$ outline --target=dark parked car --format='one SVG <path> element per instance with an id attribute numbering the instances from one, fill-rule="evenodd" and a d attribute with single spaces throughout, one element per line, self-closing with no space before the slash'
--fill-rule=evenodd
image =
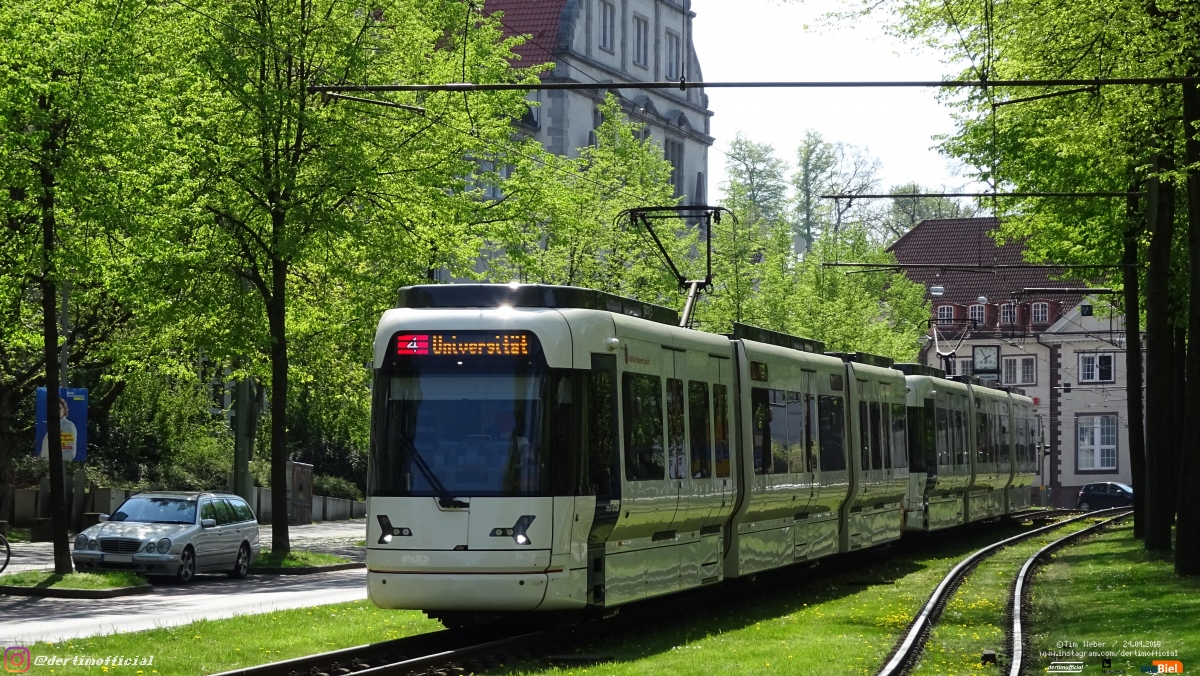
<path id="1" fill-rule="evenodd" d="M 1113 482 L 1100 482 L 1085 484 L 1079 492 L 1077 505 L 1079 509 L 1090 510 L 1126 506 L 1131 505 L 1133 500 L 1133 488 L 1126 484 Z"/>

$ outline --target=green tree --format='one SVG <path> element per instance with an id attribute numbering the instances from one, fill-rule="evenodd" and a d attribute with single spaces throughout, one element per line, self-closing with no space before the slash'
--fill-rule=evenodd
<path id="1" fill-rule="evenodd" d="M 9 439 L 26 436 L 28 420 L 13 409 L 29 405 L 38 373 L 52 400 L 61 382 L 58 363 L 61 340 L 72 350 L 72 366 L 103 368 L 111 357 L 103 354 L 130 318 L 123 279 L 113 276 L 113 260 L 129 255 L 105 237 L 140 218 L 139 173 L 151 161 L 133 152 L 145 107 L 136 95 L 138 80 L 147 62 L 141 28 L 146 7 L 99 0 L 39 3 L 16 0 L 0 6 L 0 126 L 0 218 L 6 226 L 0 234 L 0 257 L 6 262 L 0 275 L 0 296 L 4 304 L 0 362 L 0 446 Z M 50 482 L 56 573 L 71 571 L 62 481 Z M 76 305 L 74 329 L 61 336 L 58 322 L 60 293 L 69 279 Z M 50 476 L 63 476 L 58 417 L 49 415 Z M 112 399 L 97 391 L 96 403 L 103 409 Z M 11 457 L 0 458 L 7 475 Z"/>
<path id="2" fill-rule="evenodd" d="M 1188 486 L 1200 471 L 1200 435 L 1179 444 L 1171 424 L 1179 394 L 1173 391 L 1180 360 L 1172 334 L 1192 322 L 1200 333 L 1200 304 L 1189 302 L 1189 286 L 1200 292 L 1200 282 L 1183 279 L 1189 265 L 1200 269 L 1179 235 L 1187 203 L 1187 228 L 1200 223 L 1200 192 L 1181 190 L 1200 173 L 1200 158 L 1195 156 L 1195 115 L 1183 99 L 1190 88 L 1106 86 L 1083 92 L 1054 87 L 1012 90 L 999 87 L 946 98 L 958 108 L 959 131 L 944 142 L 944 150 L 975 167 L 978 179 L 1022 191 L 1120 191 L 1140 187 L 1144 194 L 1139 205 L 1120 200 L 1027 200 L 1004 204 L 1010 214 L 1003 235 L 1027 237 L 1032 260 L 1104 264 L 1124 262 L 1123 273 L 1082 273 L 1087 279 L 1144 291 L 1147 324 L 1145 451 L 1141 439 L 1141 384 L 1131 381 L 1128 389 L 1132 470 L 1135 492 L 1135 536 L 1144 537 L 1148 549 L 1170 549 L 1170 518 L 1181 504 L 1177 571 L 1200 574 L 1200 510 L 1179 497 L 1175 477 Z M 1191 3 L 1084 2 L 1052 7 L 1032 2 L 1007 3 L 993 14 L 988 4 L 899 0 L 862 7 L 899 17 L 894 30 L 944 49 L 950 61 L 967 60 L 972 66 L 961 76 L 1000 79 L 1141 77 L 1200 74 L 1200 11 Z M 1200 414 L 1200 351 L 1188 349 L 1187 415 Z M 1134 340 L 1127 351 L 1131 374 L 1140 372 L 1141 351 Z M 1132 327 L 1138 326 L 1137 293 L 1129 293 L 1125 310 Z M 1138 269 L 1145 269 L 1145 285 L 1139 284 Z"/>
<path id="3" fill-rule="evenodd" d="M 506 196 L 488 209 L 499 212 L 489 240 L 495 257 L 489 261 L 489 276 L 494 280 L 577 285 L 677 307 L 681 304 L 678 284 L 663 264 L 651 240 L 640 226 L 633 227 L 619 215 L 626 209 L 647 206 L 674 206 L 678 201 L 669 182 L 671 168 L 658 145 L 635 134 L 642 126 L 629 122 L 618 100 L 610 94 L 600 108 L 602 121 L 595 133 L 596 145 L 581 149 L 576 159 L 558 157 L 528 143 L 496 158 L 496 163 L 507 162 L 513 166 L 510 178 L 499 184 Z M 680 221 L 660 221 L 654 226 L 676 265 L 694 265 L 691 255 L 698 234 Z"/>
<path id="4" fill-rule="evenodd" d="M 193 270 L 201 279 L 181 314 L 206 318 L 212 356 L 231 362 L 244 359 L 243 371 L 263 377 L 270 387 L 269 438 L 274 514 L 286 515 L 287 416 L 295 339 L 311 339 L 345 365 L 361 360 L 369 329 L 363 319 L 388 306 L 396 286 L 414 281 L 441 265 L 459 269 L 472 262 L 480 203 L 465 187 L 474 163 L 492 144 L 507 142 L 511 120 L 525 109 L 520 93 L 473 95 L 430 94 L 420 100 L 427 117 L 342 102 L 308 90 L 311 85 L 393 82 L 504 81 L 515 77 L 509 65 L 512 54 L 495 21 L 477 16 L 469 5 L 423 0 L 379 7 L 346 0 L 205 2 L 203 15 L 172 6 L 172 21 L 192 40 L 175 66 L 191 74 L 191 84 L 172 92 L 173 127 L 185 146 L 179 179 L 190 187 L 176 233 L 159 233 L 156 239 L 177 244 L 162 254 L 173 270 Z M 287 519 L 275 518 L 272 527 L 276 549 L 288 549 Z M 340 322 L 353 324 L 354 332 L 324 330 Z M 327 295 L 330 285 L 345 285 L 341 294 Z M 363 305 L 374 305 L 374 313 L 354 315 Z"/>

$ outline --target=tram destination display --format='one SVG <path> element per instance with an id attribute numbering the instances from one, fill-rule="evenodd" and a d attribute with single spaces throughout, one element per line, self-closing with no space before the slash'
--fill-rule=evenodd
<path id="1" fill-rule="evenodd" d="M 540 353 L 540 345 L 535 336 L 528 332 L 482 332 L 478 331 L 464 332 L 444 332 L 400 333 L 395 336 L 393 355 L 397 357 L 478 357 L 502 359 L 514 357 L 527 357 Z"/>

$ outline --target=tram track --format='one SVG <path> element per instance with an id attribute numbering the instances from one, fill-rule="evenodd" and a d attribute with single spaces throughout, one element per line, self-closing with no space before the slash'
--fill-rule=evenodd
<path id="1" fill-rule="evenodd" d="M 943 611 L 961 585 L 978 565 L 1006 547 L 1020 543 L 1078 521 L 1119 511 L 1126 508 L 1115 508 L 1108 510 L 1082 513 L 992 544 L 982 548 L 962 559 L 938 584 L 906 632 L 896 644 L 876 676 L 901 676 L 910 672 L 917 663 Z M 1032 515 L 1017 513 L 1013 517 L 1028 518 Z M 1072 534 L 1063 540 L 1076 536 L 1089 528 Z M 1079 510 L 1054 510 L 1061 512 L 1075 513 Z M 1044 509 L 1037 512 L 1045 513 Z"/>
<path id="2" fill-rule="evenodd" d="M 779 581 L 797 582 L 795 569 L 781 569 L 759 575 L 757 582 L 746 584 L 736 581 L 683 593 L 674 597 L 622 606 L 620 615 L 610 620 L 578 616 L 574 622 L 559 623 L 551 629 L 502 622 L 438 631 L 224 672 L 215 676 L 337 676 L 343 674 L 460 674 L 477 673 L 508 664 L 550 659 L 552 654 L 568 655 L 586 645 L 610 644 L 632 634 L 660 628 L 672 620 L 699 612 L 718 612 L 725 606 L 746 604 L 760 595 L 771 597 L 777 594 Z M 801 584 L 810 584 L 829 575 L 838 575 L 897 555 L 897 549 L 884 547 L 855 552 L 837 566 L 815 566 Z M 921 540 L 897 542 L 900 551 L 927 546 Z M 1016 538 L 1029 537 L 1066 523 L 1066 521 L 1030 531 Z M 1047 510 L 1035 510 L 1038 514 L 1012 515 L 1021 519 L 1048 514 Z M 991 547 L 1013 542 L 1015 538 L 1009 538 Z"/>
<path id="3" fill-rule="evenodd" d="M 1117 510 L 1124 509 L 1124 512 L 1088 527 L 1067 535 L 1044 546 L 1026 560 L 1015 579 L 1010 604 L 1011 625 L 1008 633 L 1010 662 L 1009 676 L 1020 676 L 1025 670 L 1024 659 L 1029 654 L 1028 635 L 1023 624 L 1027 606 L 1031 579 L 1038 567 L 1048 555 L 1078 540 L 1130 516 L 1133 512 L 1127 508 L 1113 508 Z"/>

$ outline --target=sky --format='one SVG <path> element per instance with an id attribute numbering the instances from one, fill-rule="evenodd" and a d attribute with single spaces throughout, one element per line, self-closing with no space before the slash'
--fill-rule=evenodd
<path id="1" fill-rule="evenodd" d="M 794 164 L 795 151 L 808 128 L 818 132 L 828 141 L 864 146 L 881 161 L 881 187 L 916 181 L 927 187 L 974 190 L 982 187 L 967 180 L 951 160 L 936 152 L 934 136 L 954 132 L 950 110 L 939 104 L 934 89 L 709 89 L 712 135 L 717 139 L 709 157 L 709 194 L 720 195 L 719 186 L 725 179 L 725 151 L 739 130 L 753 141 L 772 144 L 778 156 Z M 777 0 L 693 0 L 695 47 L 705 81 L 890 80 L 936 80 L 955 71 L 933 50 L 887 36 L 878 18 L 859 19 L 847 26 L 831 26 L 821 17 L 844 4 L 836 0 L 808 0 L 783 4 Z"/>

